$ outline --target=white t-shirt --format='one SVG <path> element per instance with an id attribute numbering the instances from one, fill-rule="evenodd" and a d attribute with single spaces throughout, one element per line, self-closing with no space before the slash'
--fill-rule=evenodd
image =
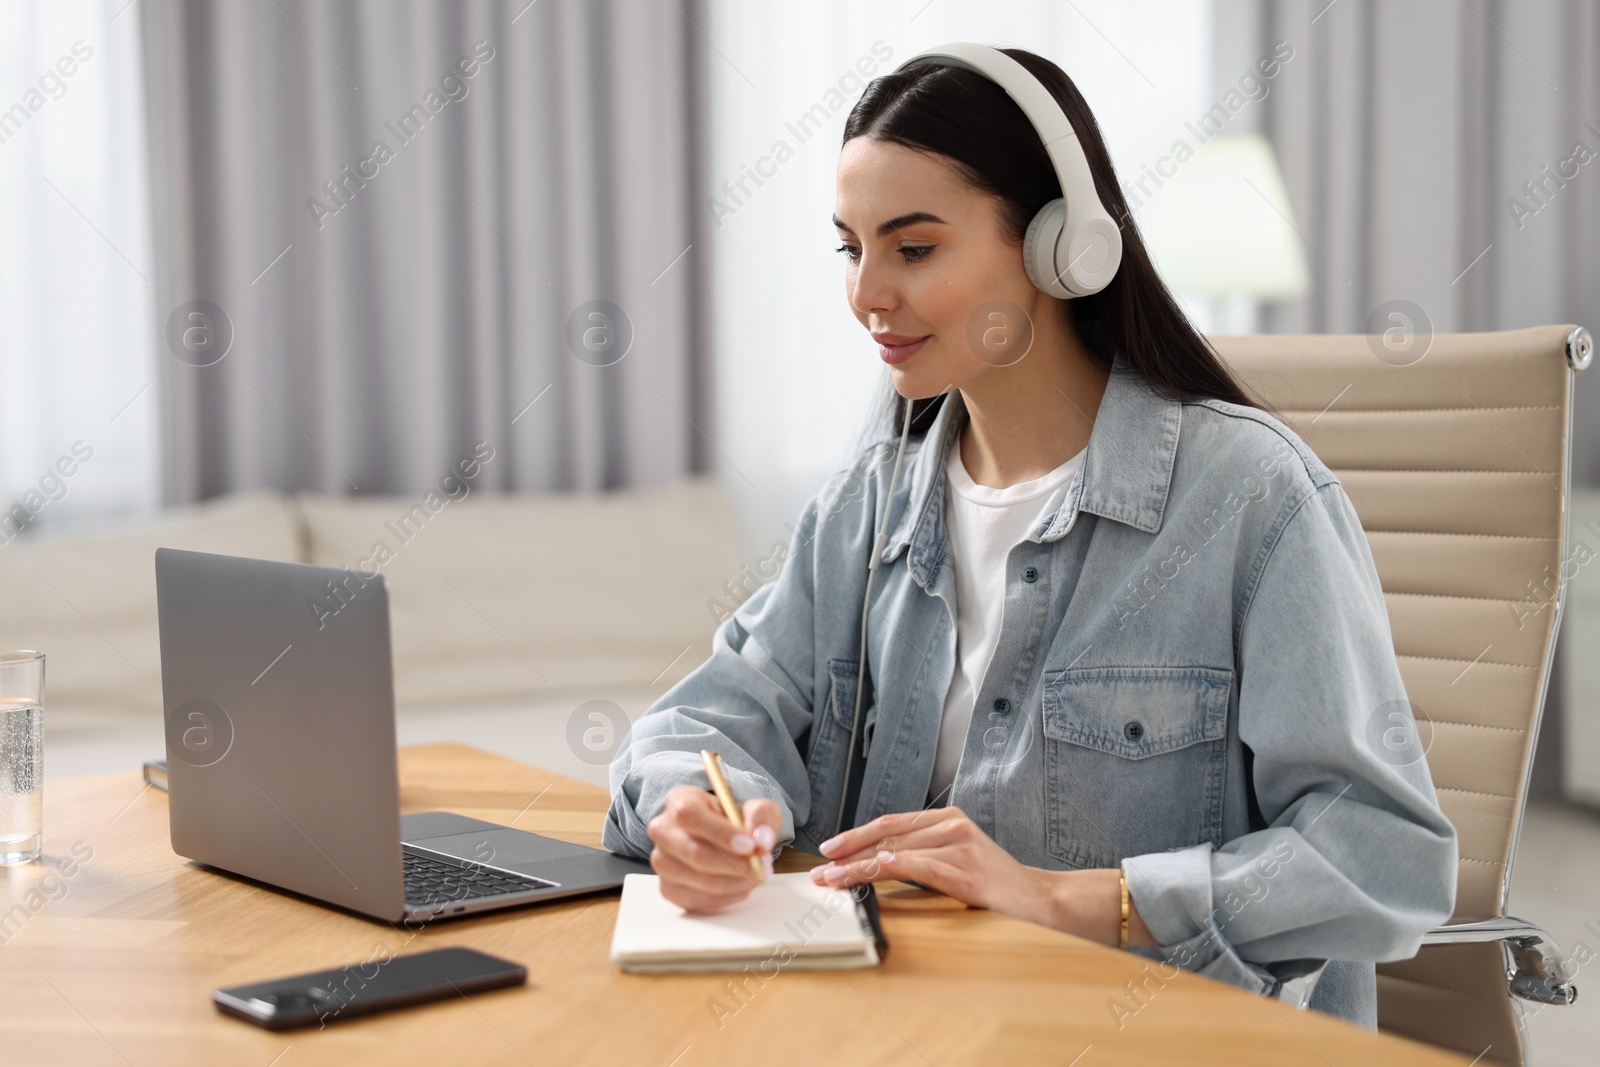
<path id="1" fill-rule="evenodd" d="M 959 438 L 951 444 L 945 466 L 950 491 L 946 496 L 946 519 L 955 570 L 957 634 L 956 664 L 943 709 L 930 792 L 935 807 L 949 804 L 949 792 L 964 748 L 977 694 L 998 640 L 1005 601 L 1006 562 L 1010 549 L 1029 535 L 1064 502 L 1074 476 L 1085 461 L 1083 451 L 1040 478 L 999 489 L 976 484 L 964 467 Z"/>

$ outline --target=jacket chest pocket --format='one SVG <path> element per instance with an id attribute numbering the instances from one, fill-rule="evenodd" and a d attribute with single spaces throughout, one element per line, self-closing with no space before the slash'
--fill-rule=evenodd
<path id="1" fill-rule="evenodd" d="M 807 761 L 808 777 L 813 793 L 812 816 L 804 828 L 818 842 L 833 835 L 839 800 L 845 779 L 859 663 L 854 657 L 829 659 L 829 682 L 826 702 L 816 707 L 811 729 L 811 737 Z M 862 725 L 858 728 L 856 740 L 857 759 L 869 742 L 876 725 L 877 707 L 874 700 L 870 705 L 861 709 Z"/>
<path id="2" fill-rule="evenodd" d="M 1202 667 L 1108 667 L 1046 672 L 1043 689 L 1043 722 L 1048 851 L 1054 858 L 1076 869 L 1117 867 L 1124 857 L 1191 846 L 1207 840 L 1220 845 L 1231 671 Z"/>

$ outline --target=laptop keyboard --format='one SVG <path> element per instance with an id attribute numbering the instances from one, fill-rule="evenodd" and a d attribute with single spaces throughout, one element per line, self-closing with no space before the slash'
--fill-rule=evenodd
<path id="1" fill-rule="evenodd" d="M 471 863 L 456 864 L 407 849 L 403 849 L 405 897 L 407 905 L 440 909 L 444 904 L 550 887 L 556 883 L 528 876 L 518 875 Z"/>

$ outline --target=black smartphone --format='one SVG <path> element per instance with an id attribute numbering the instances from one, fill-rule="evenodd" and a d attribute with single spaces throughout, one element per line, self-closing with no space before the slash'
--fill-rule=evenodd
<path id="1" fill-rule="evenodd" d="M 408 955 L 387 957 L 333 969 L 215 990 L 212 1000 L 219 1011 L 273 1030 L 318 1026 L 350 1017 L 470 993 L 526 983 L 526 969 L 521 965 L 466 948 L 452 947 Z"/>

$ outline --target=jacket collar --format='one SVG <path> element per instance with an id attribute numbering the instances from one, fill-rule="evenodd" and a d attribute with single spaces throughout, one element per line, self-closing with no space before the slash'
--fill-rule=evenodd
<path id="1" fill-rule="evenodd" d="M 1181 422 L 1182 403 L 1156 394 L 1120 353 L 1115 357 L 1109 380 L 1095 419 L 1077 489 L 1048 521 L 1036 539 L 1046 542 L 1057 540 L 1070 529 L 1078 509 L 1152 533 L 1160 529 L 1175 460 Z M 951 390 L 918 450 L 903 460 L 901 482 L 889 507 L 895 516 L 880 563 L 890 563 L 909 545 L 912 550 L 910 565 L 922 585 L 929 588 L 944 553 L 945 458 L 969 416 L 959 390 Z"/>

